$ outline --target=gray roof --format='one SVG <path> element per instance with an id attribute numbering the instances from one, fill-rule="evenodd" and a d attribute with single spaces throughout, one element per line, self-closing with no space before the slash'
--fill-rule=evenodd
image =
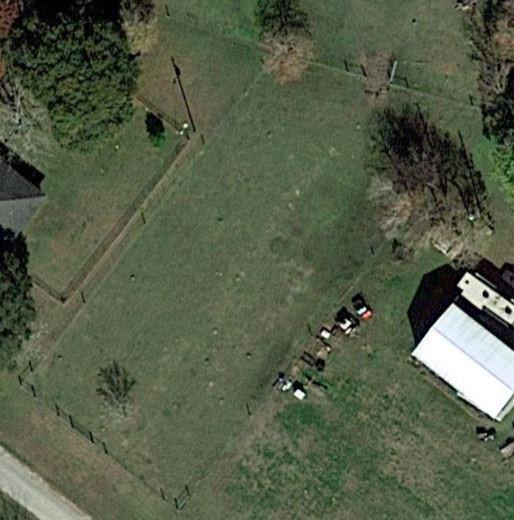
<path id="1" fill-rule="evenodd" d="M 22 231 L 42 202 L 45 197 L 39 187 L 26 178 L 6 157 L 0 155 L 0 226 L 11 229 L 16 232 Z"/>

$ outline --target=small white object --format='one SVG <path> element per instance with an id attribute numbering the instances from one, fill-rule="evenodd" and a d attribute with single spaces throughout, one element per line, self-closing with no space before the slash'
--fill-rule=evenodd
<path id="1" fill-rule="evenodd" d="M 285 392 L 291 389 L 292 385 L 293 385 L 293 381 L 290 379 L 288 379 L 284 384 L 281 389 L 284 393 Z"/>
<path id="2" fill-rule="evenodd" d="M 300 389 L 296 389 L 293 394 L 296 398 L 300 400 L 304 400 L 306 396 L 306 392 L 304 390 Z"/>
<path id="3" fill-rule="evenodd" d="M 320 332 L 320 336 L 324 339 L 326 340 L 330 339 L 331 335 L 330 331 L 328 329 L 324 328 L 322 328 Z"/>

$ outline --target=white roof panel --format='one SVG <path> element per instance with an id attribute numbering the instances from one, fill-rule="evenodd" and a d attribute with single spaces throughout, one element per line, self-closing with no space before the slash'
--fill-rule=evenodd
<path id="1" fill-rule="evenodd" d="M 502 410 L 514 394 L 514 352 L 500 340 L 453 303 L 433 326 L 412 354 L 417 359 L 456 389 L 460 396 L 493 418 L 500 419 Z"/>

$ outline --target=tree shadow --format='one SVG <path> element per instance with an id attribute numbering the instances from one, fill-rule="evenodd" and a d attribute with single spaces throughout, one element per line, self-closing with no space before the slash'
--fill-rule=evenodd
<path id="1" fill-rule="evenodd" d="M 27 268 L 29 253 L 24 235 L 21 233 L 16 233 L 10 229 L 0 226 L 0 258 L 3 259 L 8 257 L 9 255 L 4 253 L 9 253 L 16 257 L 20 262 L 20 267 L 23 272 L 27 273 Z"/>

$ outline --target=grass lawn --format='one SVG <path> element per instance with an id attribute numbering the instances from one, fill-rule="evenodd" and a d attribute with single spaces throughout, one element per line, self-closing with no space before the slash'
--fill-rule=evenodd
<path id="1" fill-rule="evenodd" d="M 53 145 L 51 152 L 27 158 L 46 175 L 41 188 L 47 196 L 44 204 L 26 230 L 30 252 L 30 270 L 58 290 L 63 291 L 149 180 L 167 168 L 172 157 L 176 137 L 170 136 L 167 147 L 160 149 L 153 147 L 148 140 L 144 124 L 144 109 L 139 109 L 131 123 L 122 130 L 118 138 L 87 154 L 66 152 Z"/>
<path id="2" fill-rule="evenodd" d="M 385 259 L 361 280 L 362 287 L 375 307 L 376 319 L 363 327 L 359 339 L 337 341 L 325 374 L 331 388 L 325 396 L 311 393 L 306 403 L 299 403 L 290 395 L 275 394 L 273 400 L 282 401 L 279 412 L 263 425 L 244 455 L 226 488 L 237 517 L 247 519 L 273 519 L 300 515 L 304 518 L 511 518 L 514 502 L 512 466 L 503 462 L 497 446 L 511 433 L 509 416 L 499 427 L 498 441 L 485 445 L 475 441 L 474 427 L 484 421 L 470 415 L 456 399 L 451 399 L 408 361 L 412 338 L 406 312 L 422 275 L 441 264 L 442 258 L 430 253 L 415 265 L 400 266 Z"/>
<path id="3" fill-rule="evenodd" d="M 245 40 L 256 40 L 259 31 L 254 19 L 255 0 L 233 0 L 229 1 L 217 0 L 192 0 L 186 3 L 181 0 L 157 0 L 156 4 L 160 12 L 165 13 L 165 6 L 167 4 L 171 19 L 184 20 L 194 25 L 207 28 L 222 35 L 236 37 Z"/>
<path id="4" fill-rule="evenodd" d="M 464 29 L 465 15 L 454 8 L 454 3 L 441 0 L 428 2 L 424 0 L 396 0 L 393 8 L 390 0 L 374 0 L 372 4 L 358 0 L 301 0 L 300 5 L 308 13 L 318 61 L 343 69 L 345 60 L 356 63 L 362 62 L 365 56 L 385 53 L 394 54 L 398 61 L 397 75 L 407 78 L 412 87 L 468 103 L 470 94 L 476 98 L 476 83 L 470 62 L 471 48 L 469 38 Z M 259 32 L 254 19 L 255 0 L 235 0 L 228 2 L 197 0 L 185 4 L 179 0 L 167 0 L 171 15 L 217 33 L 252 42 L 257 42 Z"/>
<path id="5" fill-rule="evenodd" d="M 96 519 L 109 520 L 131 519 L 150 520 L 169 518 L 173 511 L 173 507 L 169 502 L 165 502 L 137 478 L 126 471 L 117 464 L 98 447 L 93 447 L 86 439 L 74 432 L 52 413 L 49 408 L 40 404 L 27 392 L 21 391 L 14 377 L 0 379 L 0 397 L 2 404 L 0 412 L 0 443 L 13 454 L 28 465 L 51 485 L 71 499 L 82 509 Z"/>
<path id="6" fill-rule="evenodd" d="M 317 323 L 325 312 L 326 302 L 336 297 L 338 281 L 352 279 L 370 255 L 370 243 L 377 247 L 381 239 L 371 219 L 361 216 L 367 178 L 362 165 L 362 130 L 368 113 L 365 104 L 353 102 L 362 96 L 359 81 L 342 81 L 326 71 L 312 70 L 301 84 L 283 89 L 263 77 L 182 177 L 177 189 L 168 196 L 103 286 L 92 296 L 69 332 L 61 340 L 49 365 L 39 371 L 39 383 L 47 397 L 58 402 L 107 439 L 134 471 L 174 492 L 203 475 L 238 431 L 238 424 L 247 419 L 245 405 L 261 394 L 290 344 L 307 333 L 308 322 Z M 114 358 L 126 365 L 136 378 L 134 415 L 125 423 L 110 422 L 95 391 L 97 369 Z"/>
<path id="7" fill-rule="evenodd" d="M 184 101 L 172 68 L 171 57 L 173 56 L 181 71 L 181 78 L 196 126 L 200 133 L 213 129 L 260 71 L 260 57 L 256 48 L 221 38 L 207 31 L 164 16 L 159 18 L 159 45 L 144 58 L 140 90 L 143 95 L 180 124 L 188 119 Z"/>
<path id="8" fill-rule="evenodd" d="M 148 212 L 147 221 L 108 276 L 92 294 L 36 373 L 35 385 L 51 406 L 57 402 L 106 441 L 114 455 L 138 476 L 174 497 L 188 484 L 194 495 L 183 514 L 193 518 L 274 518 L 295 515 L 309 518 L 440 517 L 446 509 L 452 517 L 472 518 L 475 511 L 486 514 L 486 502 L 500 518 L 511 506 L 509 466 L 500 464 L 496 447 L 476 445 L 473 434 L 475 422 L 406 361 L 413 342 L 404 313 L 423 274 L 443 261 L 431 253 L 410 267 L 393 264 L 365 193 L 369 179 L 368 121 L 373 108 L 363 94 L 363 81 L 322 66 L 311 67 L 301 82 L 281 88 L 260 72 L 252 18 L 253 2 L 168 1 L 171 18 L 161 15 L 161 46 L 146 59 L 141 87 L 144 95 L 176 119 L 185 117 L 168 69 L 171 52 L 176 56 L 199 128 L 208 130 L 206 144 L 182 171 L 161 201 Z M 145 137 L 141 110 L 116 151 L 106 147 L 99 156 L 71 159 L 64 155 L 34 160 L 47 175 L 49 200 L 28 230 L 33 270 L 58 287 L 64 287 L 149 177 L 166 164 L 167 154 L 151 148 Z M 402 73 L 414 66 L 421 89 L 465 101 L 472 82 L 460 17 L 449 2 L 398 1 L 395 5 L 379 0 L 366 10 L 359 0 L 304 2 L 311 15 L 320 61 L 342 68 L 342 59 L 385 50 L 397 53 Z M 310 341 L 309 332 L 332 314 L 344 293 L 357 285 L 367 292 L 378 314 L 358 341 L 336 348 L 326 374 L 334 386 L 328 398 L 314 398 L 303 404 L 279 402 L 269 388 L 278 367 Z M 9 427 L 1 435 L 15 440 L 16 449 L 38 463 L 41 471 L 98 518 L 116 518 L 115 505 L 109 506 L 106 479 L 116 483 L 107 470 L 96 486 L 78 486 L 82 477 L 91 484 L 101 463 L 87 458 L 90 449 L 66 444 L 60 456 L 55 431 L 44 423 L 43 415 L 17 408 L 16 390 L 4 389 Z M 480 134 L 480 115 L 475 109 L 395 88 L 388 96 L 392 104 L 419 102 L 442 127 L 462 132 L 481 164 L 489 164 Z M 114 358 L 127 367 L 136 380 L 132 415 L 125 421 L 113 419 L 95 391 L 98 370 Z M 164 518 L 163 511 L 136 486 L 138 494 L 130 495 L 131 484 L 126 480 L 118 486 L 124 518 L 143 518 L 146 501 L 148 518 Z M 484 251 L 495 250 L 495 261 L 509 259 L 512 221 L 493 184 L 491 192 L 503 223 L 497 236 L 484 243 Z M 226 460 L 239 460 L 236 471 L 214 491 L 202 480 Z M 241 443 L 239 437 L 252 425 L 246 405 L 256 416 L 270 404 L 280 411 L 256 426 L 254 435 Z M 22 428 L 24 412 L 30 428 Z"/>

